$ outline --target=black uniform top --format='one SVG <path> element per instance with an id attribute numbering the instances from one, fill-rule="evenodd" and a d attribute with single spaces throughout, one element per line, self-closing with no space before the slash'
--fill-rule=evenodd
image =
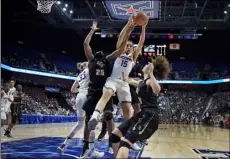
<path id="1" fill-rule="evenodd" d="M 136 78 L 134 77 L 138 77 L 141 78 L 142 76 L 142 69 L 140 64 L 136 64 L 136 66 L 135 64 L 131 71 L 129 75 L 129 77 Z M 138 75 L 140 72 L 141 76 Z"/>
<path id="2" fill-rule="evenodd" d="M 154 95 L 152 88 L 147 85 L 146 86 L 146 81 L 150 78 L 145 79 L 145 80 L 140 82 L 137 88 L 137 93 L 139 97 L 141 100 L 141 109 L 146 108 L 158 108 L 158 100 L 157 102 L 158 97 L 155 93 Z"/>
<path id="3" fill-rule="evenodd" d="M 20 107 L 22 99 L 22 95 L 21 92 L 16 91 L 14 94 L 14 101 L 11 103 L 14 105 L 19 105 Z"/>
<path id="4" fill-rule="evenodd" d="M 17 91 L 14 93 L 14 100 L 11 105 L 11 111 L 13 123 L 17 122 L 14 120 L 16 120 L 15 117 L 21 118 L 17 120 L 22 120 L 21 104 L 22 98 L 22 93 Z"/>
<path id="5" fill-rule="evenodd" d="M 100 59 L 93 58 L 89 63 L 88 67 L 89 69 L 89 74 L 90 78 L 89 87 L 91 89 L 102 89 L 108 77 L 111 75 L 112 71 L 112 66 L 107 59 L 104 58 Z"/>

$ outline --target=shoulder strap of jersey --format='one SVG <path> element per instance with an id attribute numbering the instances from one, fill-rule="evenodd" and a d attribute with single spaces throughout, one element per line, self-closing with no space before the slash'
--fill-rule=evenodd
<path id="1" fill-rule="evenodd" d="M 144 78 L 144 82 L 145 84 L 147 80 L 151 78 L 149 77 L 145 79 Z"/>

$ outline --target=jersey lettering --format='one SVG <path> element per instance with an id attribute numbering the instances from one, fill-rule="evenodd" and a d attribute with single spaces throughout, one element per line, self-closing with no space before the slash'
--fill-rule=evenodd
<path id="1" fill-rule="evenodd" d="M 132 69 L 133 65 L 133 60 L 131 55 L 128 55 L 124 54 L 120 56 L 115 60 L 113 67 L 113 70 L 111 76 L 111 77 L 120 78 L 123 73 L 127 77 Z"/>
<path id="2" fill-rule="evenodd" d="M 104 69 L 96 69 L 96 75 L 99 76 L 104 76 L 105 74 Z"/>
<path id="3" fill-rule="evenodd" d="M 121 66 L 123 67 L 127 67 L 128 61 L 124 60 L 121 61 Z"/>
<path id="4" fill-rule="evenodd" d="M 80 74 L 79 75 L 80 80 L 78 81 L 80 82 L 85 79 L 86 79 L 86 72 L 85 71 Z"/>

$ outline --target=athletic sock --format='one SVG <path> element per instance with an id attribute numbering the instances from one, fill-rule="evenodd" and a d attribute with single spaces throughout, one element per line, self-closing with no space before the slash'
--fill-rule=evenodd
<path id="1" fill-rule="evenodd" d="M 71 139 L 70 137 L 67 137 L 62 145 L 68 145 Z"/>
<path id="2" fill-rule="evenodd" d="M 84 156 L 87 149 L 89 149 L 89 141 L 83 140 L 83 144 L 84 142 L 82 151 L 81 156 Z"/>

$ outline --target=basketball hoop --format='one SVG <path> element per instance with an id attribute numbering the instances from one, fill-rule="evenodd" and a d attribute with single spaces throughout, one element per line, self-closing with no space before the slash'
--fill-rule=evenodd
<path id="1" fill-rule="evenodd" d="M 56 1 L 57 0 L 37 0 L 37 10 L 41 12 L 42 13 L 50 13 L 51 12 L 51 8 Z"/>

